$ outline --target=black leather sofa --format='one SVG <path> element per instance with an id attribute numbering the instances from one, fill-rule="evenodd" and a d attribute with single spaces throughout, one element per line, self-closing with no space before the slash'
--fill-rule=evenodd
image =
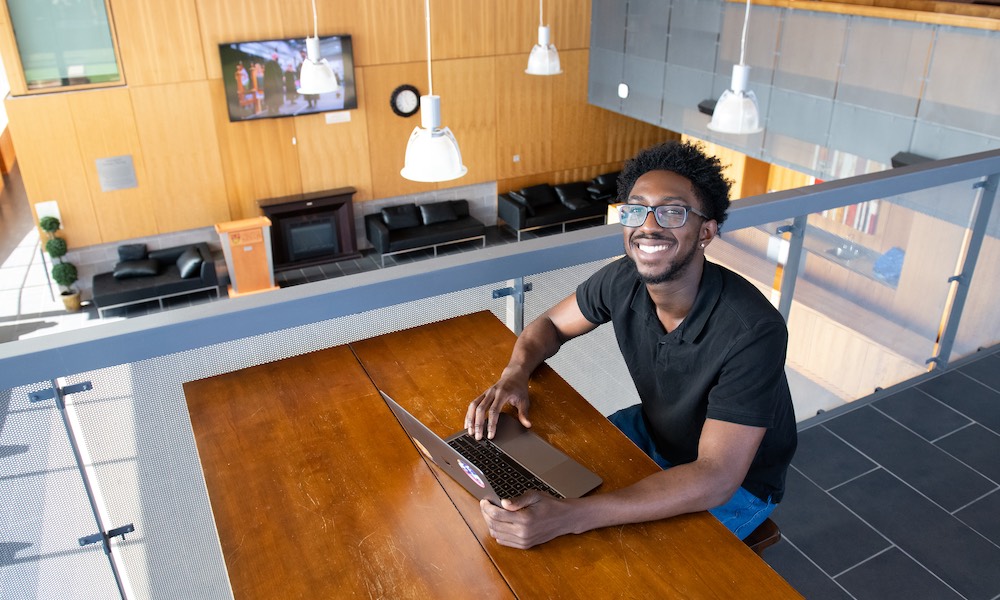
<path id="1" fill-rule="evenodd" d="M 499 195 L 497 209 L 499 219 L 516 233 L 519 241 L 523 232 L 551 226 L 560 225 L 565 233 L 566 224 L 585 220 L 596 219 L 606 220 L 608 203 L 615 201 L 616 193 L 617 172 L 602 175 L 589 182 L 575 182 L 553 186 L 549 184 L 540 184 Z"/>
<path id="2" fill-rule="evenodd" d="M 481 240 L 484 247 L 486 226 L 470 215 L 467 200 L 451 200 L 418 205 L 411 203 L 383 208 L 380 212 L 366 215 L 364 220 L 367 239 L 380 254 L 383 268 L 386 256 L 428 248 L 433 248 L 436 256 L 438 246 L 468 241 Z"/>
<path id="3" fill-rule="evenodd" d="M 93 276 L 92 301 L 97 308 L 99 316 L 103 317 L 106 310 L 133 304 L 157 300 L 162 308 L 164 298 L 206 291 L 214 290 L 217 297 L 219 293 L 219 284 L 215 262 L 209 247 L 205 242 L 161 249 L 147 252 L 144 244 L 129 244 L 118 247 L 119 261 L 112 272 L 101 273 Z"/>

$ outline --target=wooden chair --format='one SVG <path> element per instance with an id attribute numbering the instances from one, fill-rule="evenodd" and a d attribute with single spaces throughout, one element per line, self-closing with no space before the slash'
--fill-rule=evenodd
<path id="1" fill-rule="evenodd" d="M 769 517 L 744 539 L 744 543 L 759 556 L 762 556 L 764 549 L 780 541 L 781 535 L 779 528 Z"/>

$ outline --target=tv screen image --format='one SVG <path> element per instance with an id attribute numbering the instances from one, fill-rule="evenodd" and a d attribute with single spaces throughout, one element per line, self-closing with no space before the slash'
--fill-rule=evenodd
<path id="1" fill-rule="evenodd" d="M 230 121 L 239 121 L 292 116 L 357 108 L 352 45 L 349 34 L 319 37 L 321 56 L 328 62 L 341 87 L 334 92 L 312 95 L 302 95 L 297 92 L 301 67 L 307 56 L 305 38 L 224 43 L 219 45 L 220 58 Z"/>

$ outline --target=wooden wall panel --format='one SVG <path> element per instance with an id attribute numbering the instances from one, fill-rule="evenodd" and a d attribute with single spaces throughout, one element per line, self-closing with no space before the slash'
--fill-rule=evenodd
<path id="1" fill-rule="evenodd" d="M 522 54 L 525 67 L 531 48 L 538 42 L 539 10 L 539 0 L 497 0 L 495 4 L 496 42 L 496 54 Z M 560 62 L 564 50 L 589 48 L 590 34 L 591 0 L 545 0 L 544 5 L 544 24 L 549 26 L 551 41 L 560 53 Z"/>
<path id="2" fill-rule="evenodd" d="M 63 235 L 71 248 L 101 243 L 101 233 L 91 199 L 85 171 L 67 94 L 52 94 L 8 98 L 5 104 L 10 121 L 9 125 L 20 162 L 20 171 L 27 195 L 32 203 L 57 201 L 64 229 Z"/>
<path id="3" fill-rule="evenodd" d="M 406 144 L 413 128 L 420 125 L 420 112 L 406 119 L 395 115 L 389 105 L 390 94 L 399 85 L 406 83 L 416 86 L 422 95 L 428 91 L 426 63 L 410 63 L 369 67 L 364 70 L 365 83 L 363 96 L 359 96 L 367 109 L 368 136 L 373 198 L 382 198 L 434 190 L 434 184 L 415 183 L 405 179 L 399 174 L 403 166 Z M 442 97 L 442 117 L 444 125 L 450 127 L 449 98 Z"/>
<path id="4" fill-rule="evenodd" d="M 8 9 L 6 2 L 1 2 L 0 7 L 0 53 L 3 59 L 5 74 L 7 78 L 11 94 L 17 96 L 25 93 L 27 88 L 19 56 Z"/>
<path id="5" fill-rule="evenodd" d="M 424 2 L 420 0 L 363 0 L 361 16 L 364 24 L 365 39 L 370 41 L 365 48 L 364 65 L 383 65 L 421 61 L 426 61 L 426 29 Z M 434 16 L 436 4 L 431 2 L 432 20 L 432 35 L 434 35 Z"/>
<path id="6" fill-rule="evenodd" d="M 366 103 L 359 103 L 359 109 L 336 114 L 349 116 L 351 120 L 345 123 L 326 123 L 326 115 L 320 114 L 295 117 L 300 173 L 304 193 L 349 186 L 356 188 L 355 201 L 364 201 L 372 198 L 371 168 L 369 148 Z M 364 97 L 365 84 L 364 79 L 365 69 L 356 69 L 358 97 Z"/>
<path id="7" fill-rule="evenodd" d="M 435 65 L 434 73 L 435 93 L 442 97 L 442 124 L 450 128 L 458 142 L 468 173 L 460 179 L 435 185 L 439 189 L 492 181 L 497 178 L 496 149 L 498 123 L 496 119 L 497 111 L 495 64 L 493 57 L 443 61 Z"/>
<path id="8" fill-rule="evenodd" d="M 554 161 L 553 168 L 559 169 L 569 165 L 595 165 L 619 161 L 631 157 L 640 146 L 629 144 L 619 153 L 608 155 L 607 146 L 617 133 L 610 130 L 620 122 L 620 116 L 587 103 L 587 91 L 589 50 L 560 51 L 560 60 L 564 73 L 558 76 L 540 78 L 553 80 L 552 115 L 553 125 L 552 129 Z M 640 132 L 655 129 L 661 134 L 667 134 L 666 130 L 659 129 L 630 119 L 626 119 L 641 126 L 629 131 Z"/>
<path id="9" fill-rule="evenodd" d="M 553 90 L 560 82 L 557 77 L 543 77 L 531 76 L 524 73 L 524 60 L 518 55 L 496 57 L 497 85 L 497 117 L 498 125 L 495 157 L 498 178 L 505 179 L 552 171 L 554 155 Z M 519 157 L 515 163 L 514 156 Z"/>
<path id="10" fill-rule="evenodd" d="M 198 18 L 195 0 L 111 0 L 111 9 L 118 36 L 121 60 L 129 86 L 137 86 L 205 79 L 205 63 L 202 48 Z"/>
<path id="11" fill-rule="evenodd" d="M 131 93 L 140 140 L 144 150 L 148 185 L 147 194 L 151 199 L 158 229 L 162 233 L 208 226 L 231 219 L 212 109 L 212 99 L 207 81 L 132 88 Z"/>
<path id="12" fill-rule="evenodd" d="M 222 77 L 221 66 L 217 47 L 219 43 L 278 38 L 284 34 L 284 10 L 286 2 L 276 2 L 272 0 L 197 0 L 198 16 L 200 25 L 206 75 L 210 79 L 218 79 Z"/>
<path id="13" fill-rule="evenodd" d="M 102 241 L 106 243 L 131 238 L 152 235 L 158 233 L 154 216 L 157 195 L 147 176 L 143 150 L 140 143 L 128 91 L 123 87 L 103 90 L 69 94 L 68 98 L 94 210 L 99 219 Z M 111 191 L 102 190 L 96 166 L 97 159 L 131 155 L 138 187 Z"/>
<path id="14" fill-rule="evenodd" d="M 13 168 L 16 161 L 16 154 L 9 128 L 5 127 L 0 135 L 0 169 L 4 173 L 10 173 Z"/>
<path id="15" fill-rule="evenodd" d="M 210 100 L 214 113 L 215 126 L 229 200 L 230 220 L 236 220 L 255 217 L 262 214 L 258 207 L 259 200 L 297 194 L 302 192 L 298 153 L 294 141 L 296 134 L 294 118 L 265 119 L 247 122 L 229 122 L 222 80 L 209 81 Z"/>
<path id="16" fill-rule="evenodd" d="M 497 29 L 504 29 L 494 19 L 495 14 L 493 2 L 470 2 L 466 0 L 431 0 L 432 28 L 432 60 L 493 56 L 495 49 L 495 40 Z M 425 26 L 425 20 L 420 20 L 421 24 Z"/>
<path id="17" fill-rule="evenodd" d="M 772 164 L 769 169 L 767 187 L 767 192 L 788 190 L 811 185 L 815 182 L 815 177 L 778 165 Z"/>

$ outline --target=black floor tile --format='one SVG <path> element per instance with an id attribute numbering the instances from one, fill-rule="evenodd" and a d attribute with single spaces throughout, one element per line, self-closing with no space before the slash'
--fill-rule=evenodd
<path id="1" fill-rule="evenodd" d="M 1000 483 L 1000 435 L 993 432 L 977 424 L 974 424 L 937 441 L 936 445 L 949 453 L 990 479 L 995 483 Z"/>
<path id="2" fill-rule="evenodd" d="M 973 503 L 955 514 L 962 522 L 994 543 L 1000 546 L 1000 506 L 1000 491 L 996 491 L 991 494 Z"/>
<path id="3" fill-rule="evenodd" d="M 892 548 L 869 561 L 837 577 L 836 581 L 846 589 L 858 600 L 881 600 L 889 598 L 899 598 L 909 600 L 962 600 L 961 596 L 938 579 L 927 570 L 907 556 L 897 548 Z"/>
<path id="4" fill-rule="evenodd" d="M 1000 393 L 989 388 L 975 380 L 962 374 L 960 370 L 947 372 L 917 386 L 921 389 L 975 421 L 979 422 L 994 431 L 1000 433 Z"/>
<path id="5" fill-rule="evenodd" d="M 972 600 L 989 600 L 1000 594 L 1000 570 L 985 565 L 1000 565 L 1000 548 L 990 542 L 882 469 L 865 475 L 833 490 L 832 494 L 893 542 L 899 548 L 964 596 Z"/>
<path id="6" fill-rule="evenodd" d="M 1000 391 L 1000 354 L 994 352 L 959 368 L 960 371 L 994 390 Z"/>
<path id="7" fill-rule="evenodd" d="M 823 425 L 880 465 L 939 504 L 947 511 L 954 511 L 992 490 L 995 485 L 965 465 L 870 407 L 865 407 L 839 416 Z"/>
<path id="8" fill-rule="evenodd" d="M 933 441 L 970 423 L 969 419 L 916 388 L 909 388 L 872 403 L 878 409 L 928 441 Z"/>
<path id="9" fill-rule="evenodd" d="M 786 481 L 786 492 L 783 500 L 775 510 L 772 517 L 780 526 L 782 534 L 830 576 L 838 574 L 888 548 L 890 544 L 879 534 L 793 468 L 789 470 Z"/>
<path id="10" fill-rule="evenodd" d="M 765 561 L 797 591 L 809 600 L 850 600 L 850 596 L 831 579 L 812 563 L 797 549 L 785 540 L 767 549 L 764 555 Z"/>
<path id="11" fill-rule="evenodd" d="M 874 463 L 853 449 L 822 426 L 815 426 L 800 432 L 798 436 L 798 444 L 793 463 L 803 474 L 823 489 L 827 490 L 876 467 Z"/>

